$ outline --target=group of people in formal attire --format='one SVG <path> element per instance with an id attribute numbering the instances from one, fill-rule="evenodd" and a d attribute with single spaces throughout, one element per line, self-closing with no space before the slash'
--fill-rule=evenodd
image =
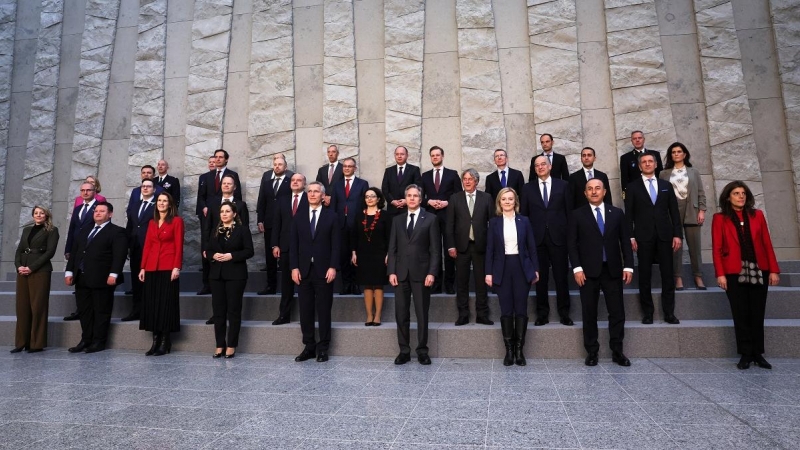
<path id="1" fill-rule="evenodd" d="M 445 150 L 435 145 L 429 151 L 432 169 L 425 172 L 407 161 L 408 149 L 399 145 L 378 189 L 356 175 L 357 161 L 351 157 L 340 160 L 338 147 L 332 144 L 314 182 L 288 169 L 284 155 L 274 155 L 272 169 L 263 173 L 256 208 L 256 225 L 265 238 L 266 284 L 260 295 L 282 294 L 275 325 L 288 324 L 295 288 L 298 294 L 303 350 L 295 361 L 329 360 L 334 279 L 340 278 L 342 294 L 364 295 L 366 326 L 381 326 L 385 285 L 393 286 L 399 351 L 395 364 L 411 361 L 410 310 L 412 303 L 417 321 L 416 356 L 420 364 L 428 364 L 428 314 L 432 293 L 455 294 L 458 312 L 456 327 L 470 323 L 470 279 L 475 279 L 475 323 L 491 325 L 488 291 L 498 296 L 505 365 L 524 365 L 530 286 L 535 285 L 534 327 L 550 323 L 549 281 L 552 272 L 559 323 L 573 326 L 568 284 L 570 272 L 580 290 L 586 365 L 597 365 L 599 351 L 597 322 L 599 294 L 603 292 L 608 312 L 612 360 L 625 367 L 631 364 L 623 352 L 625 314 L 621 289 L 632 282 L 636 252 L 642 324 L 653 324 L 655 309 L 651 291 L 652 264 L 658 264 L 661 278 L 663 321 L 676 325 L 675 291 L 685 289 L 682 277 L 682 246 L 686 237 L 696 289 L 706 289 L 701 273 L 700 230 L 705 221 L 706 199 L 701 177 L 691 164 L 689 150 L 678 141 L 668 148 L 665 166 L 658 151 L 646 149 L 644 133 L 637 131 L 630 136 L 634 149 L 620 157 L 620 177 L 625 209 L 614 206 L 607 175 L 594 167 L 596 152 L 589 146 L 580 151 L 581 168 L 570 175 L 565 156 L 553 151 L 554 139 L 549 133 L 539 138 L 543 153 L 532 156 L 527 183 L 521 171 L 509 167 L 507 150 L 493 151 L 494 170 L 486 178 L 484 191 L 477 190 L 481 175 L 471 167 L 460 173 L 444 166 Z M 65 250 L 65 284 L 75 287 L 77 312 L 64 320 L 81 319 L 82 339 L 70 352 L 93 352 L 105 349 L 115 287 L 123 282 L 122 265 L 130 258 L 133 310 L 121 320 L 140 320 L 140 329 L 154 333 L 148 356 L 170 353 L 172 333 L 180 331 L 179 282 L 183 256 L 184 224 L 178 213 L 181 189 L 178 179 L 167 174 L 169 164 L 161 159 L 156 167 L 142 166 L 140 186 L 131 192 L 125 229 L 111 223 L 114 207 L 99 195 L 100 182 L 92 176 L 83 183 L 71 217 Z M 763 213 L 755 208 L 753 195 L 743 182 L 735 181 L 723 188 L 712 226 L 712 243 L 717 284 L 728 293 L 742 370 L 753 364 L 769 368 L 764 356 L 764 311 L 768 285 L 778 284 L 780 274 Z M 198 294 L 211 294 L 216 346 L 213 357 L 233 358 L 238 345 L 243 296 L 248 277 L 247 260 L 255 254 L 247 206 L 242 199 L 239 175 L 227 168 L 229 153 L 219 148 L 209 160 L 209 171 L 199 177 L 196 212 L 202 228 L 203 286 Z M 59 236 L 48 210 L 38 205 L 32 210 L 33 225 L 24 228 L 16 255 L 18 324 L 14 351 L 38 351 L 46 346 L 47 302 L 52 259 Z"/>

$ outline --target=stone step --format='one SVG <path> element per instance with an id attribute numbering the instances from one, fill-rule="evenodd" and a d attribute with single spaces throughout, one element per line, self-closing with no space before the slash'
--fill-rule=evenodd
<path id="1" fill-rule="evenodd" d="M 779 286 L 790 287 L 796 287 L 800 286 L 800 273 L 793 273 L 782 273 L 780 276 L 780 281 Z"/>
<path id="2" fill-rule="evenodd" d="M 715 358 L 737 356 L 732 322 L 727 320 L 684 320 L 678 325 L 670 325 L 658 322 L 652 325 L 642 325 L 636 322 L 626 323 L 624 352 L 631 358 L 646 357 L 702 357 Z M 496 358 L 503 354 L 503 345 L 499 326 L 468 325 L 456 327 L 449 323 L 433 323 L 429 325 L 429 347 L 431 357 L 476 358 Z M 380 327 L 365 327 L 361 324 L 334 322 L 330 354 L 342 356 L 367 356 L 394 357 L 398 352 L 395 323 L 386 323 Z M 247 353 L 297 355 L 303 349 L 299 324 L 295 323 L 279 326 L 271 326 L 262 322 L 245 321 L 241 329 L 239 351 Z M 583 358 L 585 354 L 582 343 L 582 323 L 577 323 L 573 328 L 550 324 L 540 327 L 529 326 L 525 349 L 525 356 L 543 358 Z M 769 319 L 765 323 L 767 357 L 800 357 L 800 320 Z M 173 350 L 209 353 L 209 358 L 215 346 L 212 327 L 199 321 L 183 320 L 181 326 L 181 332 L 173 334 Z M 152 334 L 139 330 L 136 323 L 122 323 L 115 319 L 111 323 L 109 347 L 146 351 L 152 341 Z M 50 317 L 48 345 L 54 352 L 63 352 L 65 357 L 78 358 L 82 356 L 67 354 L 63 348 L 75 345 L 80 339 L 80 325 L 76 322 L 63 322 L 59 317 Z M 15 321 L 14 316 L 0 316 L 0 345 L 13 345 Z M 607 322 L 599 322 L 600 357 L 609 357 Z M 416 341 L 415 325 L 412 321 L 412 341 Z"/>

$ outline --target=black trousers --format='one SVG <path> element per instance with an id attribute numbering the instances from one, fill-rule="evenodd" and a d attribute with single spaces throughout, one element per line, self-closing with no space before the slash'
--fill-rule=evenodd
<path id="1" fill-rule="evenodd" d="M 210 266 L 210 262 L 206 258 L 202 257 L 202 250 L 205 246 L 205 239 L 202 230 L 204 230 L 206 225 L 205 222 L 206 218 L 202 215 L 198 215 L 198 220 L 200 225 L 201 231 L 201 249 L 200 256 L 201 254 L 202 272 L 202 279 L 203 287 L 205 288 L 209 287 Z"/>
<path id="2" fill-rule="evenodd" d="M 280 258 L 281 274 L 280 280 L 281 284 L 281 297 L 279 309 L 279 317 L 284 317 L 289 318 L 291 313 L 291 305 L 294 295 L 294 289 L 295 285 L 291 277 L 290 263 L 289 260 L 289 251 L 281 252 Z"/>
<path id="3" fill-rule="evenodd" d="M 501 283 L 493 285 L 496 293 L 497 293 L 501 309 L 501 315 L 511 317 L 515 315 L 527 317 L 528 305 L 528 301 L 530 286 L 526 279 L 519 255 L 506 255 L 504 259 L 504 270 L 502 280 L 496 280 Z"/>
<path id="4" fill-rule="evenodd" d="M 138 314 L 140 312 L 142 299 L 143 284 L 138 277 L 141 266 L 143 249 L 136 247 L 131 249 L 130 256 L 130 260 L 132 295 L 132 313 Z"/>
<path id="5" fill-rule="evenodd" d="M 474 272 L 476 297 L 476 316 L 489 318 L 489 312 L 487 287 L 484 281 L 485 277 L 485 252 L 476 248 L 474 242 L 470 242 L 465 252 L 458 252 L 455 259 L 457 303 L 459 317 L 465 317 L 469 316 L 469 287 L 470 273 Z M 453 260 L 448 254 L 447 259 Z"/>
<path id="6" fill-rule="evenodd" d="M 731 308 L 733 319 L 738 353 L 742 355 L 760 355 L 765 353 L 764 344 L 764 325 L 766 302 L 768 290 L 768 285 L 753 285 L 749 283 L 738 283 L 738 275 L 726 275 L 727 281 L 727 288 L 726 292 Z M 766 284 L 770 274 L 764 271 L 763 278 Z"/>
<path id="7" fill-rule="evenodd" d="M 661 300 L 664 316 L 674 316 L 675 298 L 675 292 L 671 241 L 645 241 L 641 242 L 637 241 L 638 248 L 639 292 L 642 311 L 645 315 L 653 316 L 654 310 L 654 305 L 652 297 L 651 281 L 652 275 L 652 265 L 657 262 L 660 270 L 662 290 Z"/>
<path id="8" fill-rule="evenodd" d="M 78 272 L 76 279 L 76 298 L 81 326 L 82 332 L 82 340 L 86 343 L 105 345 L 108 338 L 108 332 L 111 318 L 111 314 L 113 307 L 115 286 L 110 286 L 102 288 L 90 288 L 86 286 L 82 273 Z"/>
<path id="9" fill-rule="evenodd" d="M 246 279 L 229 280 L 219 279 L 211 279 L 210 284 L 212 299 L 212 304 L 216 347 L 229 347 L 234 348 L 238 347 L 238 343 L 241 324 L 241 315 L 244 289 L 247 281 Z"/>
<path id="10" fill-rule="evenodd" d="M 605 262 L 599 277 L 586 277 L 586 282 L 580 289 L 580 296 L 582 305 L 583 327 L 584 346 L 588 353 L 597 353 L 599 350 L 597 321 L 599 298 L 602 289 L 608 313 L 610 341 L 610 347 L 613 352 L 622 352 L 623 346 L 625 315 L 622 291 L 623 284 L 620 276 L 612 277 Z"/>
<path id="11" fill-rule="evenodd" d="M 568 317 L 570 313 L 570 301 L 568 283 L 568 252 L 566 246 L 554 245 L 547 230 L 541 245 L 537 246 L 537 250 L 539 266 L 539 280 L 536 284 L 536 304 L 537 318 L 548 319 L 550 310 L 548 294 L 549 276 L 549 270 L 551 266 L 556 289 L 558 314 L 562 318 Z"/>
<path id="12" fill-rule="evenodd" d="M 456 259 L 450 257 L 446 250 L 442 252 L 443 262 L 440 266 L 434 282 L 434 290 L 438 291 L 442 286 L 442 282 L 444 282 L 444 286 L 453 286 L 456 281 Z M 437 214 L 437 218 L 440 232 L 441 249 L 447 249 L 447 245 L 444 240 L 444 231 L 446 228 L 446 220 L 443 214 L 440 218 Z"/>
<path id="13" fill-rule="evenodd" d="M 307 351 L 328 352 L 331 338 L 331 313 L 333 297 L 333 283 L 327 283 L 325 278 L 313 276 L 314 264 L 312 263 L 309 277 L 301 279 L 298 289 L 298 296 L 302 341 Z M 319 332 L 319 342 L 315 338 L 315 314 L 318 320 Z"/>
<path id="14" fill-rule="evenodd" d="M 272 228 L 265 228 L 264 236 L 265 244 L 265 254 L 267 282 L 265 287 L 272 289 L 277 289 L 277 280 L 278 260 L 273 256 L 270 241 L 272 232 Z M 282 265 L 282 270 L 285 270 Z"/>
<path id="15" fill-rule="evenodd" d="M 356 269 L 351 262 L 351 250 L 350 235 L 352 231 L 352 228 L 346 225 L 342 230 L 341 240 L 340 263 L 341 268 L 340 272 L 342 287 L 346 288 L 352 285 L 357 285 L 356 280 Z"/>
<path id="16" fill-rule="evenodd" d="M 407 278 L 400 282 L 395 289 L 395 309 L 398 341 L 401 353 L 410 354 L 410 307 L 412 300 L 412 295 L 417 324 L 417 337 L 418 341 L 416 349 L 417 356 L 428 354 L 428 326 L 431 289 L 425 286 L 423 281 L 414 282 Z"/>

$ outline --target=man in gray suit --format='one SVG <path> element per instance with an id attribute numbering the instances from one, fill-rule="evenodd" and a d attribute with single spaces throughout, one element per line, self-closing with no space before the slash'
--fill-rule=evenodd
<path id="1" fill-rule="evenodd" d="M 400 352 L 394 363 L 400 365 L 410 361 L 410 304 L 412 294 L 417 322 L 417 332 L 418 344 L 416 350 L 419 363 L 425 365 L 431 364 L 427 346 L 428 332 L 428 314 L 430 303 L 430 291 L 438 271 L 441 259 L 441 238 L 436 216 L 420 208 L 422 194 L 420 186 L 412 184 L 405 188 L 405 202 L 408 209 L 395 217 L 390 235 L 388 255 L 388 271 L 390 284 L 395 287 L 395 308 L 398 340 Z"/>

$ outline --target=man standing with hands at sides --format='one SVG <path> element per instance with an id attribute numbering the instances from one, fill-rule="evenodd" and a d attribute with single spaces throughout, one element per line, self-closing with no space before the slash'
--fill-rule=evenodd
<path id="1" fill-rule="evenodd" d="M 326 153 L 328 162 L 319 168 L 317 176 L 315 181 L 322 183 L 327 193 L 323 199 L 323 206 L 329 206 L 331 200 L 332 192 L 331 186 L 338 181 L 342 179 L 343 173 L 343 167 L 338 161 L 339 152 L 337 144 L 332 144 L 328 146 Z"/>
<path id="2" fill-rule="evenodd" d="M 137 207 L 142 199 L 141 185 L 132 189 L 126 211 L 131 210 Z M 140 174 L 140 178 L 142 181 L 147 180 L 154 180 L 155 168 L 150 165 L 145 165 L 141 167 Z M 154 183 L 154 194 L 157 194 L 163 191 L 162 187 Z"/>
<path id="3" fill-rule="evenodd" d="M 410 362 L 410 307 L 412 294 L 417 324 L 417 344 L 416 352 L 419 363 L 423 365 L 432 364 L 428 352 L 428 315 L 430 303 L 430 288 L 434 283 L 441 259 L 441 244 L 438 222 L 434 216 L 420 208 L 421 200 L 420 187 L 412 184 L 405 188 L 405 202 L 408 212 L 394 217 L 389 241 L 388 262 L 389 283 L 395 287 L 395 310 L 397 326 L 397 333 L 400 353 L 394 361 L 398 366 Z"/>
<path id="4" fill-rule="evenodd" d="M 620 181 L 624 200 L 628 184 L 636 180 L 641 174 L 639 163 L 639 157 L 643 154 L 651 154 L 655 160 L 655 176 L 658 177 L 663 168 L 661 156 L 659 152 L 645 148 L 645 137 L 642 131 L 636 130 L 631 133 L 631 141 L 633 148 L 631 151 L 624 154 L 620 157 Z"/>
<path id="5" fill-rule="evenodd" d="M 564 155 L 554 152 L 552 149 L 554 141 L 552 135 L 548 133 L 546 133 L 540 136 L 540 142 L 543 152 L 540 154 L 546 157 L 551 166 L 551 177 L 565 181 L 568 181 L 569 177 L 568 165 Z M 535 161 L 536 155 L 531 160 L 531 164 L 529 174 L 529 182 L 534 181 L 537 176 L 535 168 Z"/>
<path id="6" fill-rule="evenodd" d="M 341 259 L 341 278 L 342 286 L 340 295 L 360 295 L 361 291 L 356 282 L 356 274 L 355 267 L 351 264 L 350 243 L 352 230 L 356 226 L 355 219 L 357 213 L 364 208 L 364 195 L 369 187 L 368 182 L 354 175 L 357 168 L 355 158 L 349 157 L 342 160 L 343 178 L 331 184 L 331 209 L 337 214 L 342 232 L 342 242 L 340 255 Z"/>
<path id="7" fill-rule="evenodd" d="M 141 182 L 141 199 L 137 198 L 132 207 L 126 211 L 127 217 L 126 230 L 129 248 L 133 307 L 130 313 L 120 320 L 124 322 L 128 321 L 139 320 L 142 298 L 143 282 L 139 281 L 138 275 L 141 268 L 142 259 L 145 240 L 150 221 L 154 218 L 155 202 L 154 194 L 155 190 L 155 183 L 150 179 L 146 179 Z"/>
<path id="8" fill-rule="evenodd" d="M 387 201 L 387 218 L 392 218 L 397 215 L 403 214 L 407 211 L 407 207 L 405 197 L 405 188 L 410 185 L 413 184 L 418 186 L 421 182 L 421 177 L 419 168 L 411 164 L 407 163 L 408 151 L 404 146 L 399 146 L 395 149 L 394 154 L 396 165 L 386 168 L 383 178 L 381 189 Z"/>
<path id="9" fill-rule="evenodd" d="M 603 184 L 606 193 L 603 201 L 608 205 L 612 205 L 612 198 L 610 190 L 608 176 L 604 173 L 594 168 L 594 164 L 596 157 L 594 148 L 586 147 L 581 152 L 581 158 L 582 168 L 570 175 L 569 180 L 570 189 L 573 195 L 573 206 L 575 209 L 588 204 L 587 197 L 585 194 L 585 187 L 588 181 L 592 179 L 599 179 Z"/>
<path id="10" fill-rule="evenodd" d="M 455 259 L 456 275 L 458 318 L 454 325 L 459 326 L 469 323 L 469 291 L 470 265 L 475 275 L 474 280 L 485 280 L 485 254 L 487 243 L 487 229 L 489 220 L 493 215 L 494 200 L 487 193 L 476 190 L 481 175 L 474 169 L 470 168 L 463 171 L 461 177 L 464 190 L 451 195 L 447 212 L 445 234 L 449 257 Z M 485 283 L 477 282 L 475 286 L 476 294 L 476 323 L 491 325 L 495 324 L 489 316 L 487 288 Z"/>
<path id="11" fill-rule="evenodd" d="M 633 256 L 628 225 L 623 211 L 604 201 L 607 192 L 602 181 L 596 177 L 586 182 L 584 194 L 589 204 L 577 208 L 571 212 L 571 219 L 569 223 L 568 246 L 575 281 L 579 286 L 582 306 L 584 346 L 588 353 L 584 363 L 588 366 L 597 366 L 599 348 L 597 322 L 599 295 L 603 292 L 609 316 L 610 345 L 612 352 L 612 361 L 622 366 L 630 366 L 630 360 L 623 354 L 623 345 L 625 316 L 622 289 L 622 283 L 631 284 L 633 272 Z"/>
<path id="12" fill-rule="evenodd" d="M 548 293 L 549 271 L 551 265 L 555 283 L 557 296 L 557 306 L 561 324 L 568 326 L 575 325 L 570 316 L 570 300 L 568 286 L 567 234 L 569 215 L 572 211 L 572 196 L 567 182 L 551 177 L 551 166 L 546 156 L 539 155 L 534 158 L 537 177 L 524 186 L 521 204 L 521 214 L 528 217 L 533 227 L 536 241 L 540 278 L 536 285 L 537 317 L 534 326 L 541 326 L 549 323 L 549 304 Z"/>
<path id="13" fill-rule="evenodd" d="M 293 172 L 286 170 L 287 164 L 283 154 L 275 154 L 273 158 L 273 169 L 264 172 L 261 180 L 256 210 L 257 214 L 257 224 L 259 232 L 264 234 L 267 275 L 267 282 L 265 288 L 256 294 L 261 295 L 274 295 L 277 291 L 277 259 L 273 257 L 270 243 L 273 225 L 277 207 L 278 198 L 289 196 L 291 191 L 290 180 Z"/>
<path id="14" fill-rule="evenodd" d="M 491 173 L 487 176 L 486 183 L 486 193 L 491 196 L 492 202 L 496 201 L 496 197 L 500 190 L 506 187 L 513 188 L 519 197 L 522 192 L 524 184 L 524 177 L 521 171 L 508 167 L 508 156 L 506 150 L 502 149 L 496 149 L 493 154 L 494 162 L 497 167 L 497 171 Z"/>
<path id="15" fill-rule="evenodd" d="M 117 285 L 123 282 L 122 270 L 125 262 L 128 248 L 124 229 L 112 223 L 113 206 L 106 202 L 100 202 L 94 207 L 93 218 L 94 226 L 88 226 L 82 229 L 76 241 L 73 254 L 67 263 L 65 274 L 65 285 L 70 286 L 75 285 L 82 332 L 81 341 L 74 347 L 68 349 L 70 353 L 86 352 L 91 353 L 105 350 L 114 298 L 114 291 Z"/>
<path id="16" fill-rule="evenodd" d="M 69 260 L 74 253 L 74 246 L 82 229 L 92 223 L 94 209 L 98 202 L 95 198 L 96 190 L 95 185 L 89 182 L 83 182 L 80 187 L 80 193 L 83 203 L 75 207 L 72 213 L 68 229 L 65 247 L 65 260 Z M 80 318 L 78 309 L 62 319 L 65 321 L 72 321 Z"/>
<path id="17" fill-rule="evenodd" d="M 169 166 L 168 161 L 162 159 L 157 162 L 156 170 L 157 168 L 157 175 L 154 181 L 159 186 L 169 193 L 175 201 L 176 207 L 180 207 L 181 192 L 179 179 L 168 174 Z"/>
<path id="18" fill-rule="evenodd" d="M 328 353 L 331 336 L 331 312 L 333 297 L 333 285 L 340 262 L 341 228 L 334 211 L 322 207 L 322 199 L 326 192 L 321 182 L 310 182 L 307 189 L 308 208 L 298 209 L 296 216 L 291 225 L 289 250 L 292 279 L 298 286 L 298 292 L 302 338 L 305 348 L 294 360 L 300 362 L 316 357 L 316 362 L 326 362 L 329 358 Z M 319 343 L 315 339 L 315 331 L 314 322 L 315 314 L 318 319 L 319 329 Z"/>
<path id="19" fill-rule="evenodd" d="M 426 210 L 437 217 L 439 229 L 442 233 L 442 240 L 445 236 L 446 219 L 449 208 L 449 200 L 452 195 L 463 190 L 462 189 L 458 174 L 455 170 L 445 168 L 443 163 L 444 151 L 441 147 L 434 146 L 428 151 L 433 168 L 422 174 L 423 204 Z M 446 293 L 451 295 L 456 293 L 454 288 L 455 278 L 455 259 L 443 253 L 444 264 L 436 275 L 436 279 L 432 289 L 432 293 L 441 293 L 443 288 Z M 441 248 L 448 248 L 449 244 L 443 243 Z"/>
<path id="20" fill-rule="evenodd" d="M 672 253 L 682 247 L 682 229 L 677 200 L 671 182 L 656 177 L 656 159 L 651 153 L 644 153 L 639 156 L 640 177 L 629 182 L 625 197 L 625 211 L 632 233 L 631 243 L 634 252 L 638 254 L 639 287 L 640 301 L 643 312 L 642 324 L 653 324 L 654 305 L 651 290 L 652 263 L 657 263 L 660 267 L 662 291 L 661 299 L 665 322 L 672 324 L 681 323 L 674 314 L 675 300 L 675 287 L 673 275 Z"/>
<path id="21" fill-rule="evenodd" d="M 281 267 L 286 269 L 281 271 L 281 299 L 279 309 L 279 316 L 271 325 L 286 324 L 290 322 L 291 304 L 294 294 L 294 285 L 290 268 L 290 235 L 291 225 L 298 211 L 308 209 L 308 201 L 305 195 L 306 179 L 304 175 L 296 173 L 291 176 L 291 195 L 278 200 L 276 215 L 272 230 L 271 245 L 273 257 L 280 260 Z"/>

